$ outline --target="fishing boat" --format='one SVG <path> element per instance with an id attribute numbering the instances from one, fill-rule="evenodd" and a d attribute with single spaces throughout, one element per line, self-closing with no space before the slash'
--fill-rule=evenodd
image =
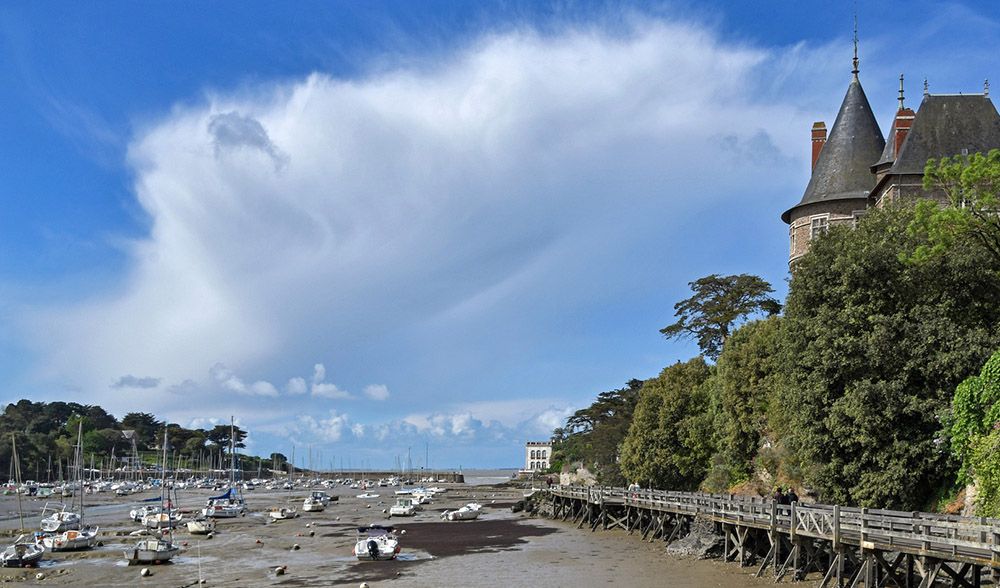
<path id="1" fill-rule="evenodd" d="M 396 499 L 396 504 L 389 508 L 389 516 L 414 516 L 417 508 L 412 498 L 406 497 L 401 497 Z"/>
<path id="2" fill-rule="evenodd" d="M 180 547 L 173 543 L 173 530 L 170 526 L 160 531 L 159 536 L 140 540 L 133 548 L 124 550 L 124 555 L 129 565 L 156 564 L 168 561 L 180 552 Z M 167 431 L 164 431 L 162 470 L 164 475 L 160 486 L 160 513 L 169 513 L 170 508 L 165 496 L 167 489 L 166 477 L 167 465 L 167 448 L 168 444 Z"/>
<path id="3" fill-rule="evenodd" d="M 298 515 L 297 511 L 293 508 L 283 507 L 275 507 L 270 510 L 269 513 L 270 518 L 277 520 L 282 520 L 296 518 Z"/>
<path id="4" fill-rule="evenodd" d="M 450 511 L 446 511 L 440 516 L 444 519 L 450 521 L 473 520 L 479 517 L 482 505 L 475 503 L 469 503 L 464 506 L 456 510 Z"/>
<path id="5" fill-rule="evenodd" d="M 359 560 L 388 560 L 395 559 L 401 548 L 395 533 L 395 528 L 391 526 L 385 526 L 372 524 L 366 527 L 358 527 L 357 532 L 357 539 L 354 549 L 354 555 Z"/>
<path id="6" fill-rule="evenodd" d="M 13 544 L 7 547 L 0 555 L 0 564 L 4 567 L 35 567 L 41 560 L 44 554 L 44 548 L 31 540 L 28 535 L 20 535 Z"/>

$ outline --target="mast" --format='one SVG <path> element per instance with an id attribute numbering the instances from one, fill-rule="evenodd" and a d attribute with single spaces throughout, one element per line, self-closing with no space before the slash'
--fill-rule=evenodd
<path id="1" fill-rule="evenodd" d="M 234 417 L 231 415 L 231 427 L 230 450 L 231 455 L 230 472 L 230 488 L 233 488 L 235 481 L 235 438 Z"/>
<path id="2" fill-rule="evenodd" d="M 78 424 L 78 442 L 76 447 L 75 456 L 77 475 L 80 510 L 80 520 L 81 526 L 83 526 L 84 518 L 84 489 L 82 471 L 82 417 Z"/>
<path id="3" fill-rule="evenodd" d="M 17 490 L 20 532 L 22 534 L 24 533 L 22 504 L 21 497 L 21 475 L 19 459 L 17 453 L 15 436 L 13 432 L 11 435 L 12 441 L 12 458 L 14 466 L 15 478 L 18 487 Z"/>

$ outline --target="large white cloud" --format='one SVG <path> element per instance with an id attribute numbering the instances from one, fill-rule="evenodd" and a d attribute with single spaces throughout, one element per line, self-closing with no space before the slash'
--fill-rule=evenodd
<path id="1" fill-rule="evenodd" d="M 405 355 L 428 370 L 444 362 L 462 363 L 471 352 L 466 337 L 449 347 L 453 325 L 498 312 L 510 334 L 550 310 L 600 298 L 607 287 L 594 277 L 602 265 L 620 265 L 613 252 L 636 249 L 633 235 L 682 230 L 692 212 L 742 197 L 748 184 L 769 185 L 776 169 L 793 167 L 810 119 L 786 104 L 755 100 L 756 89 L 793 86 L 801 60 L 817 59 L 800 48 L 773 63 L 788 78 L 776 83 L 760 66 L 770 55 L 758 49 L 726 43 L 704 28 L 658 21 L 611 33 L 578 28 L 545 37 L 527 30 L 488 37 L 443 59 L 343 80 L 320 74 L 243 93 L 216 93 L 198 105 L 179 107 L 138 134 L 130 150 L 137 200 L 150 219 L 149 236 L 131 245 L 129 273 L 113 292 L 67 308 L 43 308 L 29 319 L 48 378 L 86 388 L 90 401 L 133 410 L 136 399 L 107 384 L 131 381 L 133 373 L 173 395 L 143 391 L 144 410 L 156 410 L 195 390 L 202 399 L 231 392 L 253 396 L 277 414 L 301 412 L 306 401 L 351 401 L 349 393 L 326 380 L 325 367 L 317 363 L 311 382 L 293 373 L 321 354 L 354 374 L 347 386 L 379 401 L 389 398 L 387 385 L 362 386 L 386 379 L 374 367 Z M 492 425 L 468 412 L 434 416 L 434 409 L 408 423 L 418 430 L 466 437 Z M 309 416 L 299 428 L 331 441 L 366 429 L 336 411 L 327 418 Z M 403 386 L 388 382 L 403 419 L 417 398 Z M 478 341 L 487 357 L 504 353 L 512 345 L 500 335 Z M 567 409 L 553 406 L 531 417 L 544 427 L 554 424 Z M 422 402 L 441 402 L 425 390 Z M 470 385 L 467 401 L 481 400 Z"/>

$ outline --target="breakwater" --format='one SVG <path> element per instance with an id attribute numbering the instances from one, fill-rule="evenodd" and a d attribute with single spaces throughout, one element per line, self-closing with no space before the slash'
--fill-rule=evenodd
<path id="1" fill-rule="evenodd" d="M 751 497 L 600 487 L 554 486 L 547 496 L 549 516 L 577 523 L 578 528 L 603 529 L 620 528 L 650 541 L 661 540 L 669 543 L 687 536 L 696 520 L 711 522 L 721 540 L 720 557 L 741 567 L 753 567 L 757 576 L 773 575 L 776 581 L 822 578 L 820 587 L 873 587 L 1000 586 L 1000 520 L 994 519 L 811 504 L 778 505 L 774 500 Z"/>

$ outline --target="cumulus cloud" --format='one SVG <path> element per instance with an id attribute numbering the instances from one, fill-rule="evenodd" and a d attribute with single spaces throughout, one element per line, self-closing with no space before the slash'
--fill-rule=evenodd
<path id="1" fill-rule="evenodd" d="M 345 430 L 353 431 L 348 415 L 339 413 L 334 410 L 330 410 L 327 416 L 318 418 L 311 415 L 303 415 L 299 417 L 297 426 L 294 431 L 298 435 L 307 435 L 311 438 L 327 442 L 339 442 Z"/>
<path id="2" fill-rule="evenodd" d="M 637 22 L 630 30 L 605 33 L 598 28 L 570 29 L 549 36 L 526 30 L 488 36 L 435 62 L 378 71 L 347 80 L 323 74 L 263 86 L 250 93 L 214 93 L 203 103 L 174 109 L 135 138 L 129 151 L 138 203 L 149 218 L 150 232 L 128 248 L 128 272 L 113 290 L 69 307 L 42 309 L 28 319 L 25 332 L 46 334 L 37 340 L 42 376 L 100 390 L 124 373 L 158 373 L 165 388 L 194 380 L 201 389 L 273 398 L 278 390 L 264 379 L 250 384 L 211 357 L 273 375 L 316 349 L 336 349 L 337 371 L 355 370 L 347 382 L 365 382 L 384 376 L 359 372 L 392 355 L 432 369 L 459 366 L 474 370 L 521 341 L 542 316 L 603 301 L 623 264 L 614 251 L 648 252 L 642 234 L 689 241 L 690 213 L 745 196 L 748 184 L 774 195 L 775 167 L 787 165 L 790 145 L 805 155 L 800 139 L 814 116 L 779 102 L 757 103 L 753 92 L 781 72 L 759 70 L 767 52 L 721 40 L 709 29 L 661 21 Z M 283 388 L 288 394 L 335 399 L 351 395 L 327 379 L 325 367 L 318 363 L 310 381 L 293 377 Z M 472 414 L 457 414 L 418 426 L 465 437 L 492 426 Z M 425 402 L 443 403 L 455 389 L 407 386 Z M 471 322 L 494 329 L 491 340 L 456 335 Z M 114 409 L 125 400 L 109 394 L 92 400 Z M 387 397 L 388 389 L 372 387 L 364 391 L 369 398 Z M 668 256 L 676 247 L 666 242 L 655 245 Z M 594 234 L 615 235 L 612 243 L 594 239 Z"/>
<path id="3" fill-rule="evenodd" d="M 364 395 L 371 399 L 381 401 L 388 399 L 390 395 L 387 386 L 379 384 L 373 384 L 365 387 L 363 391 Z"/>
<path id="4" fill-rule="evenodd" d="M 161 381 L 161 378 L 148 377 L 138 377 L 131 375 L 126 375 L 121 377 L 110 386 L 115 389 L 128 388 L 133 388 L 146 389 L 158 387 Z"/>
<path id="5" fill-rule="evenodd" d="M 279 391 L 270 383 L 266 381 L 256 381 L 248 385 L 237 375 L 223 364 L 217 363 L 210 370 L 211 375 L 215 382 L 225 391 L 243 395 L 258 396 L 277 396 Z"/>

